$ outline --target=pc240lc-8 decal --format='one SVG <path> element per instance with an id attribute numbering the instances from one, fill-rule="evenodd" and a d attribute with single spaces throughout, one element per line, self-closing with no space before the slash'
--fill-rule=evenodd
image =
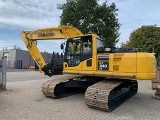
<path id="1" fill-rule="evenodd" d="M 108 62 L 98 62 L 98 70 L 108 70 L 109 69 L 109 65 Z"/>

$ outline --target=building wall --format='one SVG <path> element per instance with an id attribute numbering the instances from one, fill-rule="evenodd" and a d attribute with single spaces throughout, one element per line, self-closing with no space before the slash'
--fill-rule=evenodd
<path id="1" fill-rule="evenodd" d="M 20 50 L 16 50 L 16 57 L 14 65 L 15 67 L 13 68 L 24 68 L 22 69 L 26 68 L 31 65 L 34 66 L 35 64 L 35 63 L 32 58 L 29 52 L 28 51 Z"/>
<path id="2" fill-rule="evenodd" d="M 8 67 L 14 68 L 14 62 L 16 58 L 15 54 L 16 56 L 16 50 L 10 50 L 8 54 L 8 60 L 7 58 L 8 63 L 7 61 L 8 65 Z"/>
<path id="3" fill-rule="evenodd" d="M 0 57 L 1 60 L 3 55 L 7 56 L 7 67 L 13 68 L 14 66 L 15 57 L 16 53 L 16 50 L 2 50 L 4 51 L 0 51 L 0 55 L 1 59 Z"/>
<path id="4" fill-rule="evenodd" d="M 0 51 L 0 58 L 1 56 L 0 60 L 5 52 L 6 53 L 7 59 L 7 67 L 14 68 L 25 69 L 29 66 L 35 66 L 35 62 L 28 51 L 15 49 L 10 49 L 12 50 L 6 50 Z M 51 61 L 52 55 L 52 54 L 45 52 L 43 53 L 41 53 L 43 57 L 47 64 L 48 63 Z"/>
<path id="5" fill-rule="evenodd" d="M 46 63 L 50 63 L 52 56 L 52 54 L 48 53 L 41 53 Z"/>

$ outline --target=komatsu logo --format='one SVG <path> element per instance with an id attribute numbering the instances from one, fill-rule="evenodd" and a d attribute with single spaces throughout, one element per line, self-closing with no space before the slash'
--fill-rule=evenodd
<path id="1" fill-rule="evenodd" d="M 37 37 L 50 37 L 55 35 L 55 33 L 42 33 L 37 35 L 39 36 Z"/>

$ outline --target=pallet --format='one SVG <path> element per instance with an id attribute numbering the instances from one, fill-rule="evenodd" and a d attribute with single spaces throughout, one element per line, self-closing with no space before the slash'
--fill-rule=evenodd
<path id="1" fill-rule="evenodd" d="M 152 80 L 152 89 L 157 89 L 157 86 L 160 86 L 160 80 Z"/>

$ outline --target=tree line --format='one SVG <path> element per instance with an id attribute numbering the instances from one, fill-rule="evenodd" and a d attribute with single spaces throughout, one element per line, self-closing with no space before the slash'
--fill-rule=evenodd
<path id="1" fill-rule="evenodd" d="M 121 25 L 118 20 L 117 15 L 118 10 L 114 2 L 109 5 L 108 5 L 107 1 L 101 4 L 98 3 L 98 0 L 66 0 L 66 3 L 62 4 L 58 4 L 57 7 L 60 10 L 62 10 L 62 13 L 60 17 L 60 24 L 63 25 L 70 25 L 75 27 L 81 30 L 84 34 L 91 33 L 95 33 L 100 36 L 103 40 L 105 45 L 109 47 L 114 47 L 119 40 L 119 36 L 120 36 L 119 30 Z M 121 47 L 134 47 L 138 49 L 138 51 L 143 52 L 155 52 L 156 54 L 156 58 L 160 58 L 160 53 L 159 55 L 160 47 L 160 28 L 155 25 L 150 25 L 146 26 L 142 26 L 133 31 L 130 35 L 129 40 L 122 44 Z"/>
<path id="2" fill-rule="evenodd" d="M 68 25 L 73 26 L 81 30 L 84 34 L 93 33 L 97 34 L 99 36 L 103 39 L 105 45 L 109 46 L 110 47 L 115 46 L 115 45 L 119 40 L 119 33 L 120 23 L 118 22 L 117 13 L 118 9 L 116 7 L 115 3 L 111 3 L 109 6 L 107 3 L 107 1 L 100 4 L 99 5 L 98 0 L 66 0 L 66 3 L 62 4 L 58 4 L 57 8 L 63 11 L 60 17 L 60 24 L 63 25 Z"/>

